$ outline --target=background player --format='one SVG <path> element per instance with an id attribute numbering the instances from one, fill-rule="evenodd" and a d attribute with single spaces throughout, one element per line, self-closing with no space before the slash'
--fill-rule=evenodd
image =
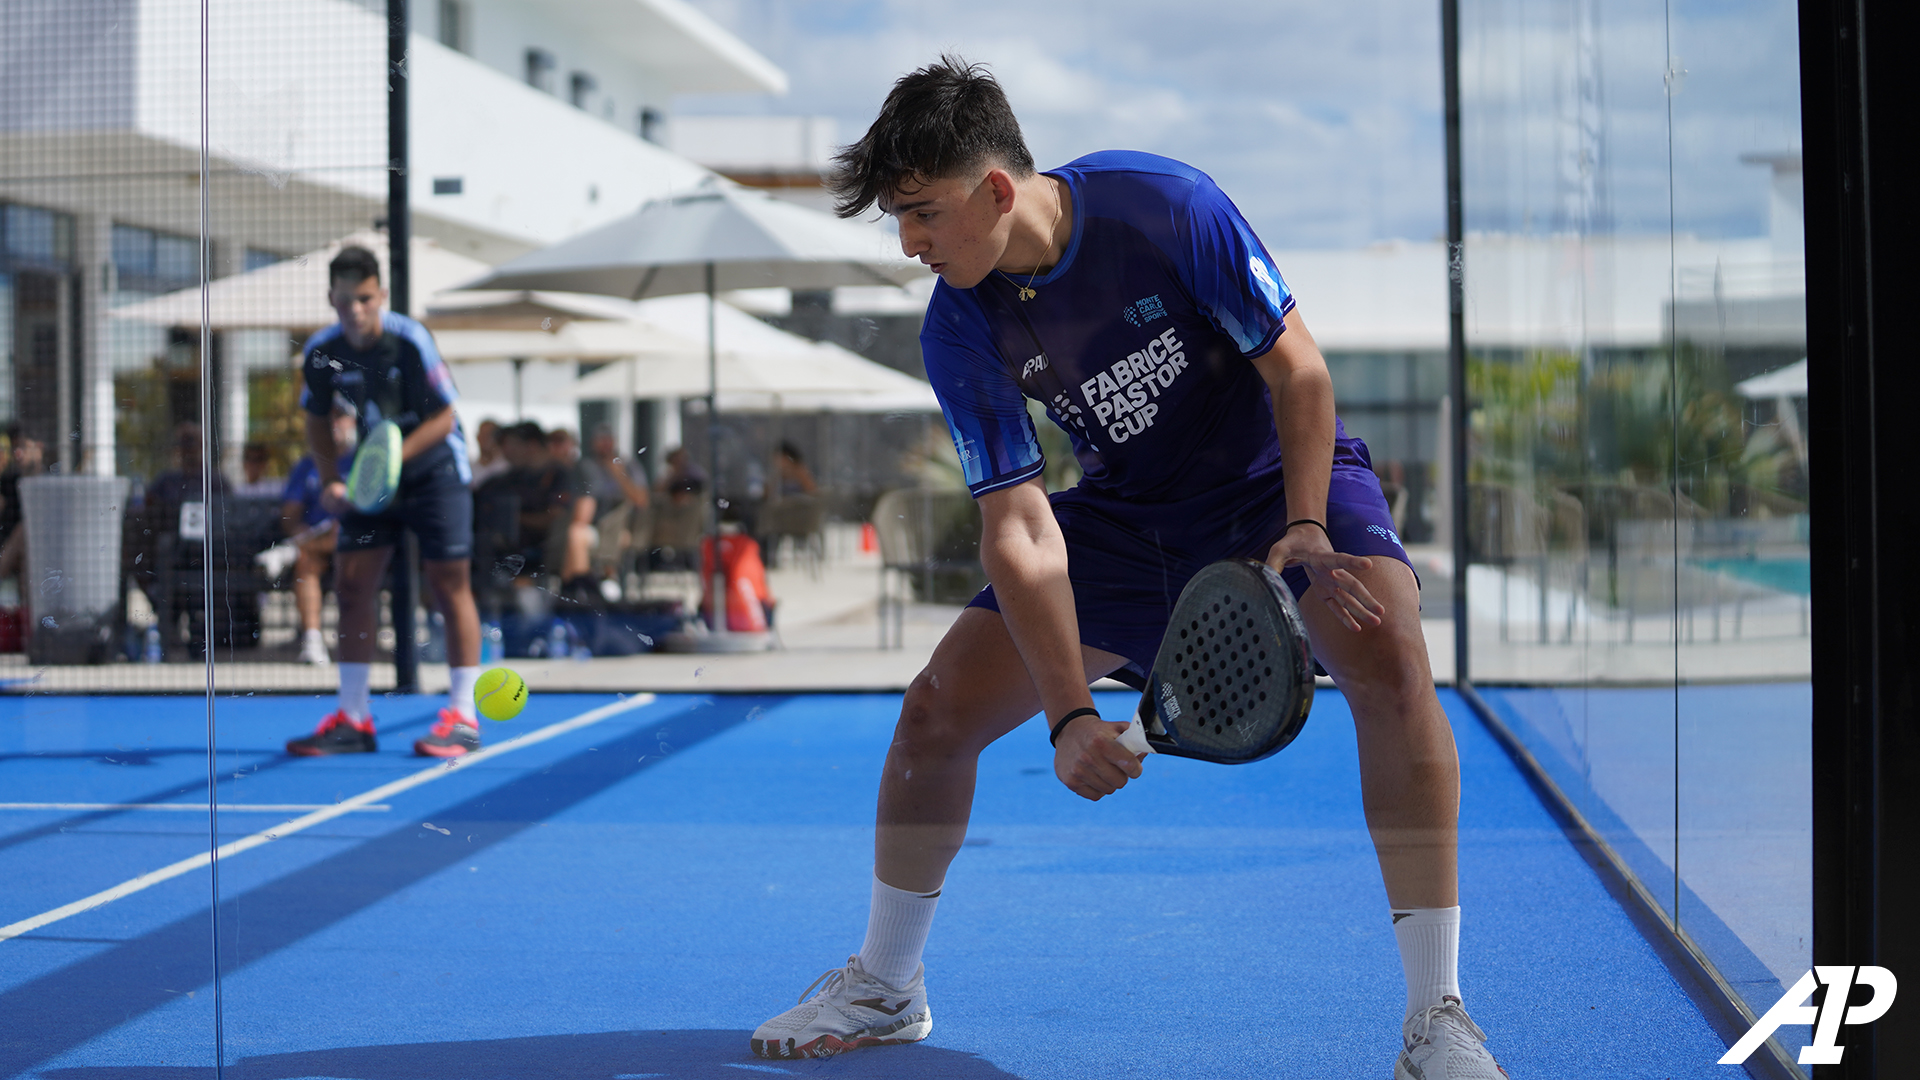
<path id="1" fill-rule="evenodd" d="M 1361 442 L 1343 435 L 1326 366 L 1270 257 L 1234 206 L 1203 173 L 1168 159 L 1124 151 L 1093 154 L 1046 175 L 1036 172 L 1005 97 L 987 72 L 949 56 L 896 82 L 869 132 L 837 157 L 838 210 L 851 217 L 875 204 L 897 220 L 903 249 L 940 275 L 921 335 L 924 357 L 984 522 L 980 557 L 992 583 L 960 616 L 908 691 L 880 784 L 872 898 L 866 942 L 818 995 L 760 1025 L 751 1044 L 764 1057 L 822 1056 L 863 1045 L 924 1039 L 931 1025 L 920 960 L 948 866 L 965 837 L 979 751 L 1041 710 L 1056 739 L 1055 775 L 1074 792 L 1097 801 L 1142 774 L 1139 762 L 1115 742 L 1126 724 L 1099 720 L 1087 683 L 1109 673 L 1137 683 L 1152 661 L 1175 597 L 1200 565 L 1237 554 L 1267 559 L 1299 594 L 1316 656 L 1338 682 L 1356 717 L 1364 804 L 1408 981 L 1398 1080 L 1503 1077 L 1462 1006 L 1456 977 L 1458 758 L 1432 683 L 1418 617 L 1418 588 Z M 1071 436 L 1085 477 L 1076 488 L 1048 497 L 1025 399 L 1031 397 Z"/>
<path id="2" fill-rule="evenodd" d="M 294 466 L 282 490 L 282 530 L 295 544 L 293 591 L 301 629 L 300 662 L 325 665 L 331 661 L 323 636 L 323 578 L 332 560 L 338 538 L 338 522 L 333 511 L 323 504 L 325 485 L 311 454 L 303 456 Z M 335 473 L 349 472 L 357 434 L 357 413 L 338 402 L 330 420 L 335 450 Z"/>
<path id="3" fill-rule="evenodd" d="M 339 705 L 309 736 L 288 741 L 288 752 L 301 755 L 371 752 L 378 747 L 370 707 L 369 672 L 378 624 L 377 596 L 402 527 L 417 535 L 424 575 L 445 621 L 450 680 L 449 700 L 428 734 L 414 742 L 416 754 L 456 757 L 479 748 L 472 690 L 478 678 L 479 627 L 468 573 L 473 541 L 469 462 L 452 405 L 456 396 L 450 376 L 425 328 L 410 318 L 383 310 L 387 295 L 372 251 L 346 246 L 329 266 L 329 300 L 340 322 L 315 334 L 303 348 L 307 444 L 323 485 L 323 502 L 339 519 L 335 588 L 339 607 Z M 329 415 L 337 395 L 355 410 L 361 439 L 381 420 L 394 420 L 404 435 L 400 486 L 387 511 L 364 516 L 346 502 Z"/>

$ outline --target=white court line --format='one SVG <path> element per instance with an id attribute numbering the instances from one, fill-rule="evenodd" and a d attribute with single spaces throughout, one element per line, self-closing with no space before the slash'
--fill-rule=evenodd
<path id="1" fill-rule="evenodd" d="M 142 810 L 207 812 L 207 805 L 199 803 L 67 803 L 60 802 L 35 803 L 0 803 L 0 811 L 119 811 Z M 216 804 L 219 813 L 271 812 L 276 813 L 313 811 L 329 808 L 335 804 Z M 385 803 L 354 806 L 355 812 L 377 812 L 391 810 Z"/>
<path id="2" fill-rule="evenodd" d="M 325 822 L 491 758 L 565 734 L 654 701 L 654 694 L 638 694 L 459 758 L 429 768 L 276 826 L 139 876 L 85 898 L 0 928 L 0 942 L 92 909 L 207 865 L 216 857 L 224 859 Z"/>

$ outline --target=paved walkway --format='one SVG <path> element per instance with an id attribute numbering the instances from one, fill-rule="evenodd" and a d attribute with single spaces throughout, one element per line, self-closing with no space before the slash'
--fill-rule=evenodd
<path id="1" fill-rule="evenodd" d="M 546 692 L 792 692 L 828 690 L 903 691 L 962 609 L 950 605 L 910 604 L 906 608 L 902 648 L 879 648 L 879 567 L 877 555 L 859 552 L 851 537 L 835 537 L 824 565 L 771 570 L 770 583 L 779 603 L 780 647 L 769 652 L 694 655 L 659 652 L 624 658 L 511 661 L 534 687 Z M 1757 614 L 1734 639 L 1731 613 L 1718 622 L 1718 642 L 1705 622 L 1640 619 L 1636 625 L 1586 617 L 1569 626 L 1557 618 L 1546 643 L 1537 642 L 1537 623 L 1526 621 L 1532 602 L 1517 602 L 1503 641 L 1498 610 L 1482 611 L 1499 586 L 1480 579 L 1498 571 L 1475 567 L 1476 604 L 1473 643 L 1476 680 L 1485 683 L 1569 683 L 1639 685 L 1693 683 L 1807 680 L 1810 676 L 1809 640 L 1798 633 L 1799 612 Z M 115 664 L 92 667 L 31 667 L 20 654 L 0 656 L 0 685 L 16 692 L 87 693 L 196 693 L 208 686 L 205 663 Z M 1454 668 L 1450 561 L 1436 549 L 1412 550 L 1425 589 L 1423 624 L 1435 681 L 1451 684 Z M 330 693 L 336 686 L 334 667 L 249 661 L 217 664 L 214 686 L 222 695 L 256 692 Z M 445 665 L 425 664 L 419 671 L 424 692 L 443 692 L 448 681 Z M 394 686 L 393 666 L 376 663 L 372 679 L 376 690 Z M 654 581 L 654 593 L 693 588 L 691 578 Z M 1677 648 L 1672 640 L 1678 624 L 1682 639 Z"/>

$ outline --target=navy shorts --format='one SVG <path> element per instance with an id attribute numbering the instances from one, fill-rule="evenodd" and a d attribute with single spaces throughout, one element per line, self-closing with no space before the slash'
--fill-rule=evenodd
<path id="1" fill-rule="evenodd" d="M 1230 556 L 1263 559 L 1285 529 L 1285 486 L 1276 473 L 1272 478 L 1232 486 L 1179 502 L 1147 505 L 1128 503 L 1077 487 L 1049 496 L 1065 538 L 1082 644 L 1124 656 L 1134 676 L 1143 677 L 1153 665 L 1172 608 L 1188 580 L 1204 565 Z M 1345 437 L 1337 439 L 1329 490 L 1327 527 L 1335 550 L 1347 554 L 1391 557 L 1411 566 L 1362 441 Z M 1282 573 L 1297 598 L 1311 586 L 1304 568 L 1294 567 Z M 991 584 L 972 600 L 968 606 L 1000 611 Z"/>
<path id="2" fill-rule="evenodd" d="M 362 515 L 349 508 L 340 520 L 338 550 L 342 552 L 395 546 L 403 526 L 412 531 L 418 539 L 420 558 L 431 561 L 470 559 L 473 549 L 473 495 L 466 482 L 462 480 L 451 457 L 420 474 L 404 476 L 395 500 L 380 515 Z"/>

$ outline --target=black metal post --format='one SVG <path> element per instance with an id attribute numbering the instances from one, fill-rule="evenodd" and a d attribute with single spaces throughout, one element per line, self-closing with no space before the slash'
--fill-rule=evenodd
<path id="1" fill-rule="evenodd" d="M 718 394 L 716 320 L 716 270 L 714 262 L 705 264 L 705 288 L 707 299 L 709 354 L 709 387 L 707 419 L 713 521 L 710 541 L 713 566 L 706 583 L 710 594 L 709 629 L 717 634 L 726 632 L 727 581 L 721 554 L 721 516 L 726 503 L 721 493 L 718 441 Z"/>
<path id="2" fill-rule="evenodd" d="M 1469 686 L 1471 679 L 1467 590 L 1469 543 L 1469 498 L 1466 430 L 1468 413 L 1464 319 L 1464 231 L 1458 0 L 1441 0 L 1444 100 L 1449 325 L 1448 382 L 1451 405 L 1448 430 L 1450 476 L 1438 479 L 1449 485 L 1451 506 L 1450 523 L 1453 570 L 1452 614 L 1454 637 L 1456 686 Z"/>
<path id="3" fill-rule="evenodd" d="M 400 315 L 410 314 L 410 242 L 408 88 L 407 64 L 410 30 L 408 0 L 387 0 L 388 120 L 389 181 L 388 188 L 389 281 L 390 309 Z M 413 556 L 415 546 L 410 532 L 396 548 L 392 562 L 391 616 L 394 632 L 395 693 L 419 693 L 418 658 L 416 631 L 417 584 Z"/>
<path id="4" fill-rule="evenodd" d="M 1911 108 L 1920 97 L 1920 68 L 1911 59 L 1920 42 L 1920 14 L 1913 5 L 1880 0 L 1802 0 L 1799 6 L 1807 300 L 1813 695 L 1813 960 L 1816 965 L 1875 965 L 1912 984 L 1920 970 L 1920 930 L 1908 915 L 1920 878 L 1920 666 L 1914 663 L 1920 627 L 1912 612 L 1920 590 L 1920 567 L 1911 547 L 1920 531 L 1920 507 L 1911 469 L 1914 447 L 1912 414 L 1920 383 L 1913 361 L 1909 309 L 1918 280 L 1912 257 L 1920 232 L 1912 207 L 1916 161 Z M 1920 1046 L 1920 994 L 1908 990 L 1876 1023 L 1841 1027 L 1842 1062 L 1815 1070 L 1821 1079 L 1911 1076 Z"/>

